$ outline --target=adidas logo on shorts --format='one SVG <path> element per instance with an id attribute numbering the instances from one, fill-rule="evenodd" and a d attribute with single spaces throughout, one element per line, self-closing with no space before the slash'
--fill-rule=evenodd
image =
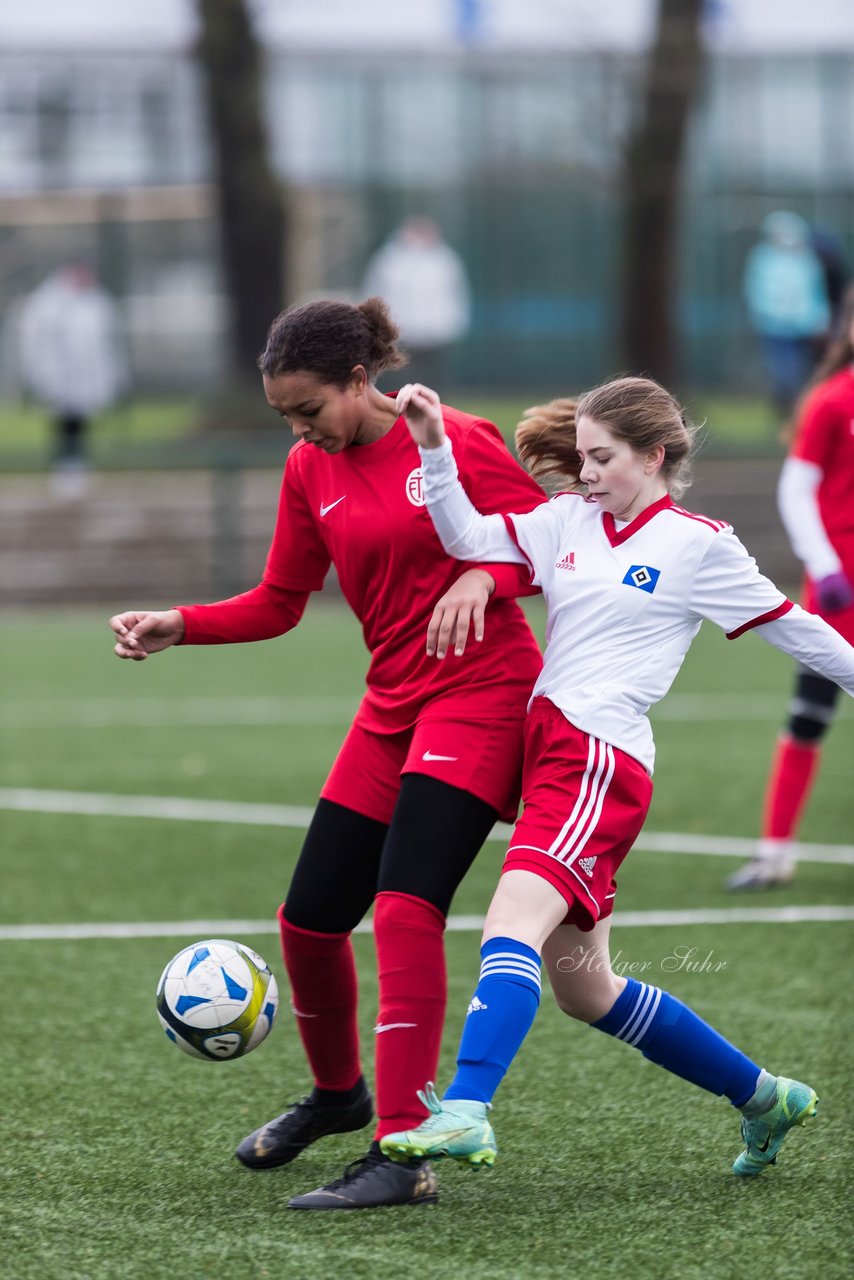
<path id="1" fill-rule="evenodd" d="M 597 860 L 597 855 L 587 857 L 578 859 L 578 864 L 589 878 L 592 878 L 595 865 Z"/>

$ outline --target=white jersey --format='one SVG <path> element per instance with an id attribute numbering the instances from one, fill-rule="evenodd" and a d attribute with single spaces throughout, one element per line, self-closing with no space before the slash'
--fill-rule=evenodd
<path id="1" fill-rule="evenodd" d="M 442 542 L 450 553 L 469 560 L 527 560 L 534 584 L 541 586 L 548 609 L 547 640 L 543 669 L 531 696 L 545 695 L 579 728 L 628 752 L 652 772 L 655 746 L 646 711 L 668 691 L 704 618 L 712 620 L 732 639 L 760 625 L 765 638 L 803 660 L 809 655 L 819 670 L 833 669 L 831 677 L 854 692 L 854 651 L 823 624 L 820 629 L 766 577 L 727 523 L 686 512 L 665 495 L 622 528 L 593 501 L 578 494 L 562 494 L 525 514 L 483 516 L 476 512 L 459 484 L 449 442 L 439 449 L 422 450 L 426 502 Z M 781 636 L 782 620 L 791 611 L 803 616 Z"/>
<path id="2" fill-rule="evenodd" d="M 764 576 L 727 524 L 686 513 L 665 496 L 621 529 L 593 501 L 576 494 L 560 495 L 528 515 L 508 517 L 507 528 L 532 567 L 534 582 L 542 588 L 549 616 L 547 657 L 533 694 L 547 696 L 577 727 L 628 752 L 652 771 L 655 747 L 646 711 L 667 693 L 704 618 L 711 618 L 731 636 L 780 616 L 793 606 Z"/>

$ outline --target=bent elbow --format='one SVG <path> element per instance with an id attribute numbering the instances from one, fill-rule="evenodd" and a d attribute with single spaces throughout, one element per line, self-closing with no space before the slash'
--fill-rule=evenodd
<path id="1" fill-rule="evenodd" d="M 446 543 L 443 543 L 446 553 L 456 559 L 463 560 L 469 560 L 475 558 L 469 545 L 463 538 L 455 538 Z"/>

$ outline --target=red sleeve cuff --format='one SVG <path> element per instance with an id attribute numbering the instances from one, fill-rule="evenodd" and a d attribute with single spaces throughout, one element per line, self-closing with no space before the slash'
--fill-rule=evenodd
<path id="1" fill-rule="evenodd" d="M 477 565 L 491 574 L 496 584 L 491 599 L 510 599 L 537 594 L 540 589 L 531 584 L 529 571 L 526 565 L 510 563 L 485 563 Z"/>
<path id="2" fill-rule="evenodd" d="M 734 640 L 746 632 L 764 624 L 776 621 L 790 611 L 794 606 L 793 602 L 787 599 L 778 607 L 743 624 L 731 632 L 725 634 L 728 640 Z"/>

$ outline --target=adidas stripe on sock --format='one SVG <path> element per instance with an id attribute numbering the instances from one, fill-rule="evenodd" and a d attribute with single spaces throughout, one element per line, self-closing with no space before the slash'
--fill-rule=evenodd
<path id="1" fill-rule="evenodd" d="M 486 942 L 481 949 L 482 960 L 479 983 L 470 1003 L 458 1053 L 456 1074 L 445 1095 L 446 1099 L 465 1099 L 489 1102 L 530 1029 L 539 1005 L 541 990 L 541 964 L 539 955 L 532 947 L 508 937 L 495 937 Z"/>
<path id="2" fill-rule="evenodd" d="M 724 1095 L 739 1108 L 754 1095 L 761 1069 L 677 998 L 658 988 L 628 977 L 625 988 L 609 1012 L 592 1026 L 641 1050 L 644 1056 L 674 1074 L 715 1094 Z"/>

